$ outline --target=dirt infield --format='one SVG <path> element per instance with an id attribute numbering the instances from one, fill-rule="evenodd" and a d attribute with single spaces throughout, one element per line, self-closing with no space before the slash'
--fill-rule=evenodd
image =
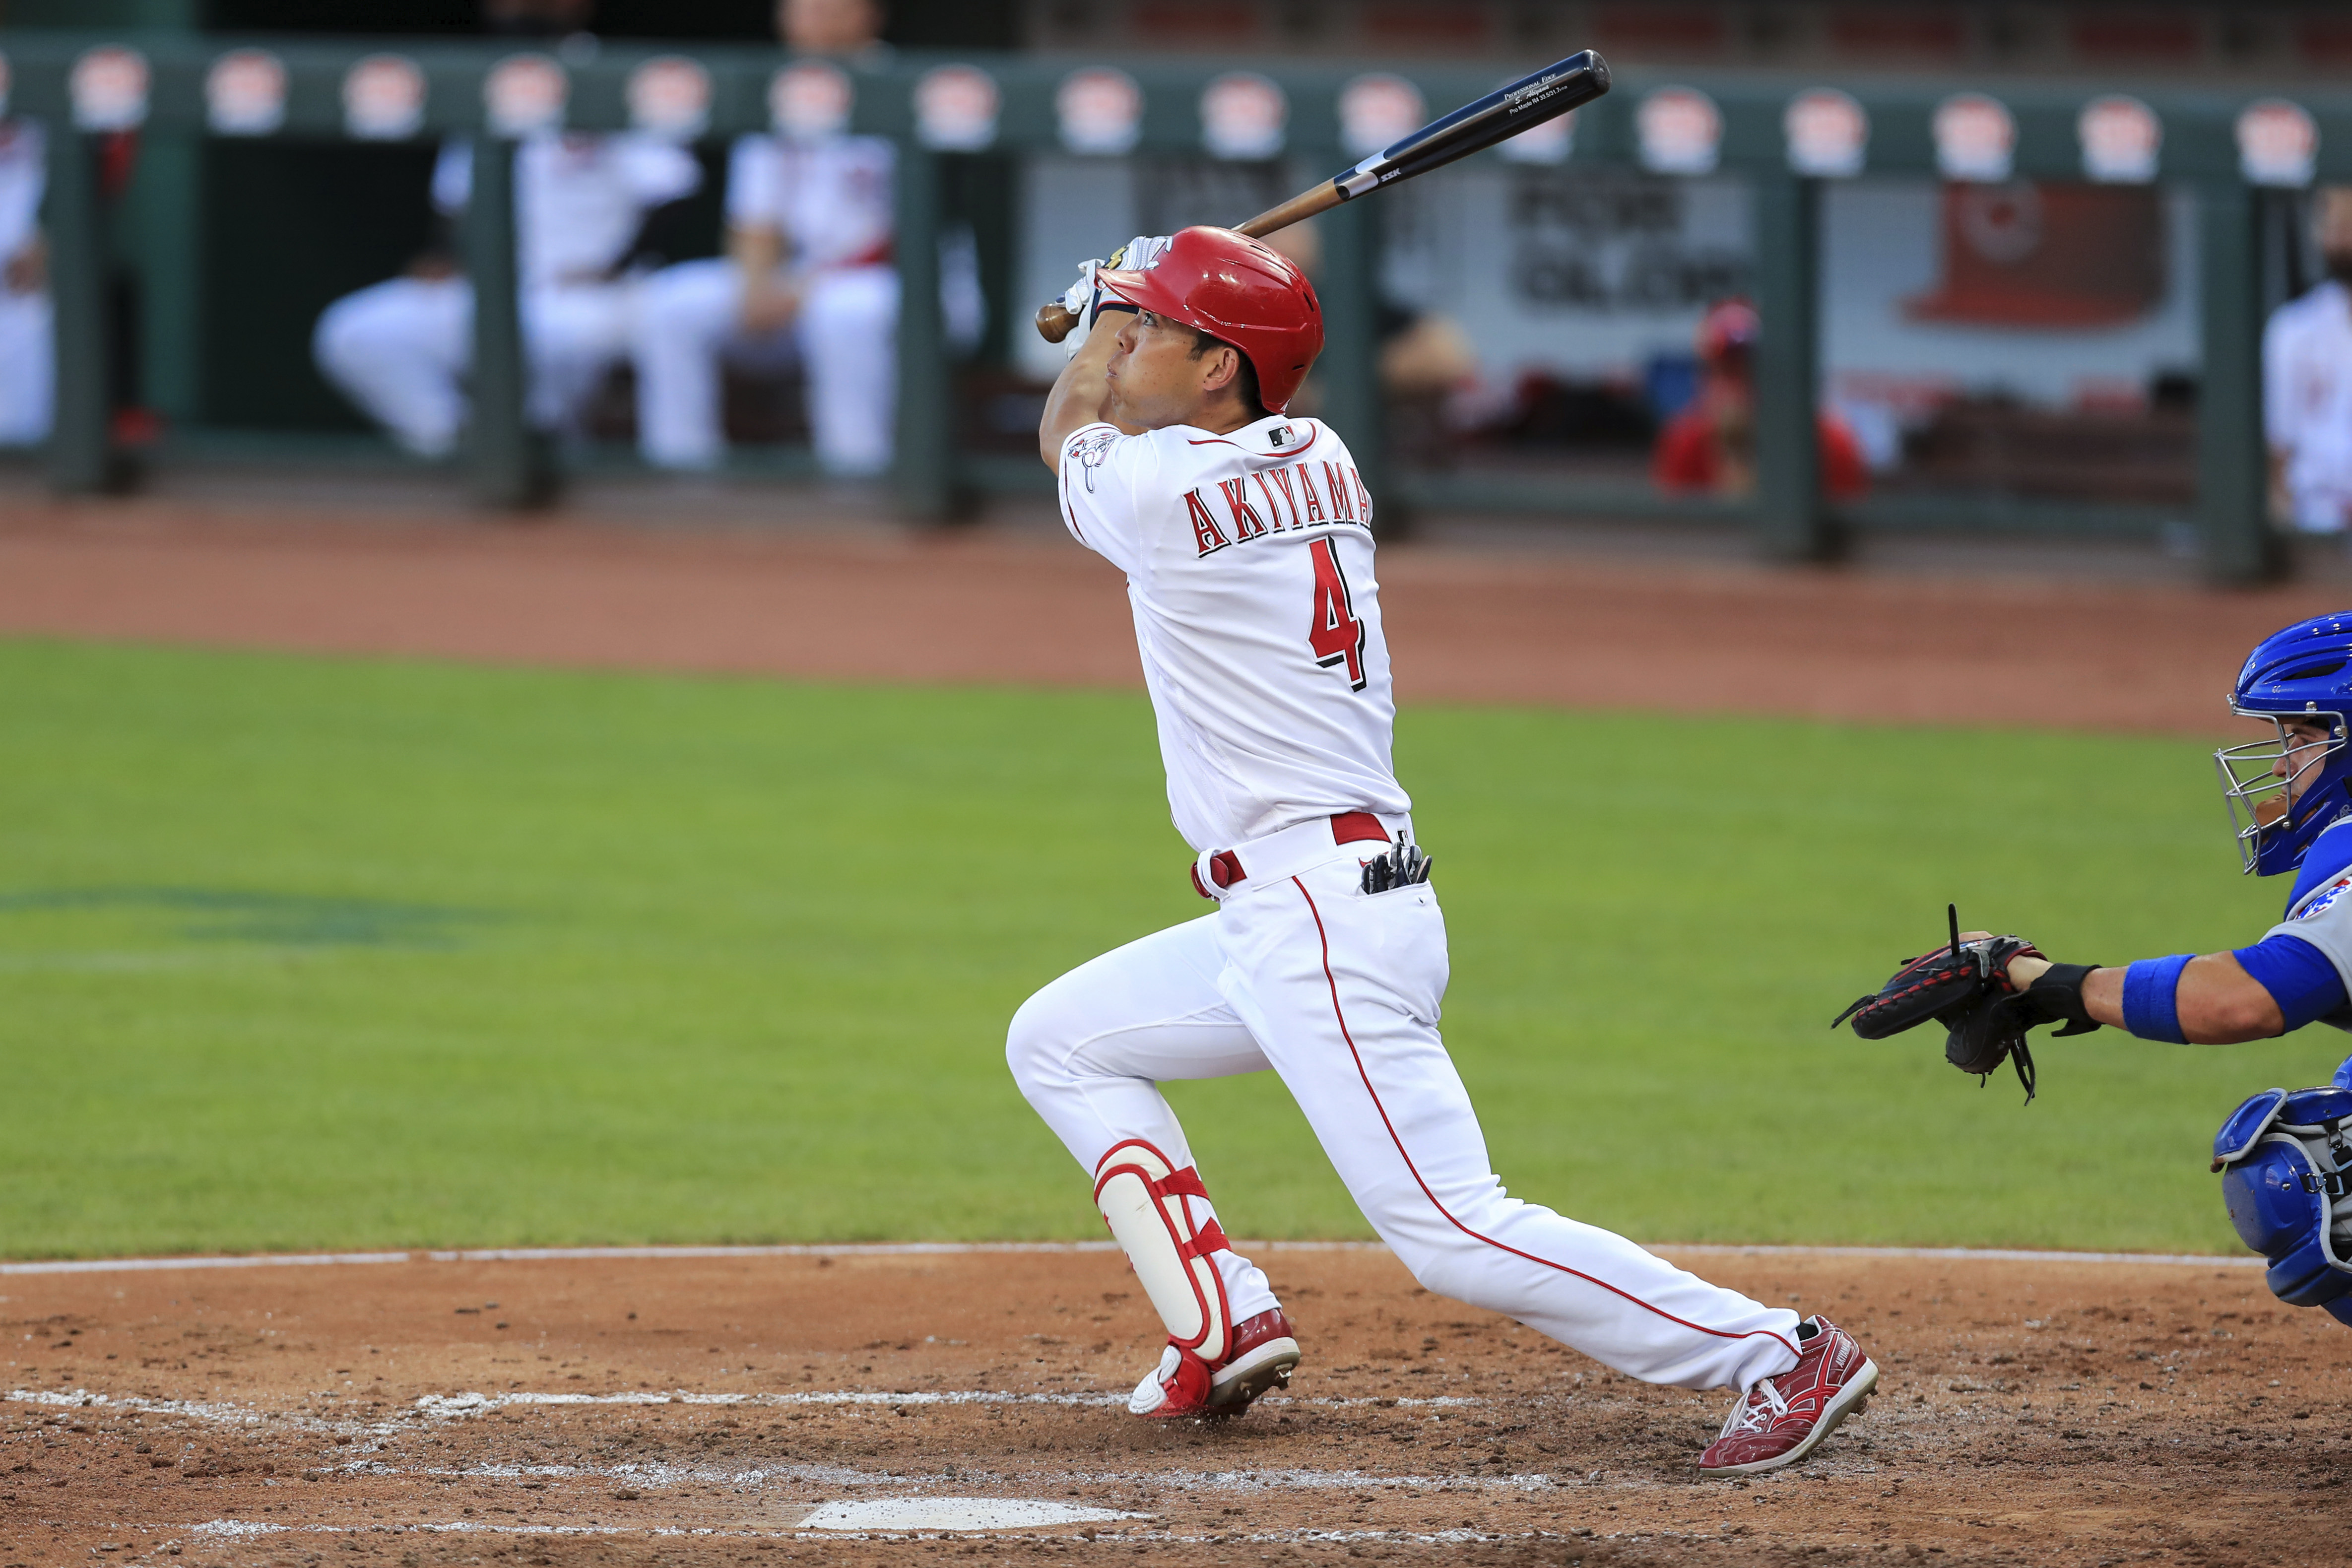
<path id="1" fill-rule="evenodd" d="M 1544 1565 L 1833 1563 L 2266 1563 L 2326 1560 L 2347 1509 L 2345 1330 L 2323 1314 L 2281 1307 L 2245 1266 L 1706 1252 L 1676 1256 L 1729 1286 L 1829 1312 L 1857 1331 L 1885 1371 L 1878 1397 L 1813 1463 L 1749 1483 L 1701 1483 L 1690 1469 L 1727 1399 L 1634 1384 L 1506 1321 L 1423 1293 L 1375 1248 L 1260 1248 L 1301 1330 L 1309 1358 L 1291 1389 L 1236 1422 L 1147 1426 L 1118 1409 L 1161 1338 L 1122 1260 L 1103 1249 L 361 1264 L 0 1275 L 0 1568 L 98 1560 L 184 1564 L 877 1563 L 972 1556 L 1225 1563 L 1360 1559 Z M 876 525 L 657 529 L 573 516 L 530 527 L 406 512 L 156 500 L 64 505 L 0 497 L 0 633 L 839 679 L 1133 685 L 1136 655 L 1116 574 L 1034 522 L 933 536 Z M 1454 541 L 1383 551 L 1383 594 L 1404 697 L 1945 721 L 2080 722 L 2212 734 L 2226 681 L 2255 636 L 2339 599 L 2327 585 L 2222 596 L 2168 581 L 1867 570 L 1813 572 Z M 982 1501 L 1095 1510 L 1033 1527 L 972 1524 Z M 911 1499 L 945 1510 L 922 1528 L 876 1523 L 858 1508 Z"/>
<path id="2" fill-rule="evenodd" d="M 798 515 L 784 527 L 680 526 L 657 490 L 601 513 L 520 525 L 458 510 L 158 500 L 62 504 L 20 490 L 0 500 L 0 632 L 562 665 L 833 678 L 1118 686 L 1140 682 L 1127 610 L 1117 573 L 1057 533 L 1046 513 L 967 530 L 925 534 L 860 518 Z M 1538 531 L 1512 543 L 1409 542 L 1382 552 L 1382 596 L 1402 698 L 1966 722 L 2079 723 L 2205 735 L 2227 731 L 2220 700 L 2251 643 L 2290 619 L 2338 607 L 2352 589 L 2323 584 L 2225 595 L 2171 578 L 2088 574 L 2043 551 L 2041 573 L 1986 571 L 2010 556 L 1979 548 L 1965 570 L 1772 570 L 1726 553 L 1562 550 Z"/>
<path id="3" fill-rule="evenodd" d="M 0 1559 L 12 1565 L 105 1560 L 184 1563 L 870 1563 L 953 1555 L 1121 1557 L 1190 1563 L 1387 1559 L 1543 1564 L 1974 1562 L 2252 1563 L 2323 1560 L 2347 1505 L 2343 1327 L 2276 1303 L 2251 1267 L 1691 1252 L 1683 1262 L 1762 1299 L 1827 1310 L 1855 1331 L 1885 1371 L 1874 1400 L 1812 1463 L 1745 1484 L 1699 1481 L 1690 1462 L 1721 1420 L 1727 1396 L 1653 1388 L 1615 1375 L 1508 1321 L 1420 1291 L 1383 1251 L 1255 1247 L 1296 1315 L 1308 1356 L 1291 1389 L 1228 1423 L 1139 1424 L 1118 1407 L 1160 1336 L 1122 1260 L 1108 1250 L 388 1264 L 0 1276 L 8 1366 L 0 1378 Z M 911 1499 L 1028 1500 L 1121 1516 L 1033 1528 L 831 1531 L 806 1523 L 819 1510 Z"/>

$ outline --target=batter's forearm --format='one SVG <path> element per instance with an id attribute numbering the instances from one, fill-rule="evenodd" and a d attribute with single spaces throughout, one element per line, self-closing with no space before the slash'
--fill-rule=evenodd
<path id="1" fill-rule="evenodd" d="M 1122 327 L 1134 318 L 1125 312 L 1107 312 L 1099 316 L 1089 337 L 1066 363 L 1048 395 L 1039 431 L 1040 455 L 1045 465 L 1058 473 L 1061 447 L 1070 435 L 1087 425 L 1104 421 L 1109 414 L 1110 390 L 1106 373 Z"/>

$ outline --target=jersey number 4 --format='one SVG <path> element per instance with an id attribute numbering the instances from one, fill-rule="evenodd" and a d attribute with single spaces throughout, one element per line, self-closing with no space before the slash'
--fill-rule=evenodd
<path id="1" fill-rule="evenodd" d="M 1315 574 L 1313 615 L 1308 639 L 1319 668 L 1344 664 L 1352 690 L 1362 690 L 1366 684 L 1363 657 L 1366 631 L 1354 614 L 1349 590 L 1329 538 L 1313 540 L 1308 547 Z"/>

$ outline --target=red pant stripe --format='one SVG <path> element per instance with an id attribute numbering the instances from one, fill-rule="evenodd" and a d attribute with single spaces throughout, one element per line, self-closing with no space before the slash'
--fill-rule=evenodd
<path id="1" fill-rule="evenodd" d="M 1305 898 L 1318 928 L 1323 968 L 1330 992 L 1336 1019 L 1366 1089 L 1395 1148 L 1432 1205 L 1462 1234 L 1538 1265 L 1582 1279 L 1682 1327 L 1714 1337 L 1738 1339 L 1760 1336 L 1773 1338 L 1797 1355 L 1797 1348 L 1773 1331 L 1748 1331 L 1737 1333 L 1691 1323 L 1613 1285 L 1565 1265 L 1525 1252 L 1473 1230 L 1450 1213 L 1422 1176 L 1398 1134 L 1361 1059 L 1345 1019 L 1329 960 L 1328 934 L 1314 899 L 1296 875 L 1291 879 Z"/>

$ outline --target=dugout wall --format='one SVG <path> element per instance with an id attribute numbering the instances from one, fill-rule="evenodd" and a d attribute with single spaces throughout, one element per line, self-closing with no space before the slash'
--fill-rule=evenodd
<path id="1" fill-rule="evenodd" d="M 1760 313 L 1757 495 L 1748 502 L 1664 499 L 1644 489 L 1446 473 L 1379 474 L 1380 443 L 1361 443 L 1380 489 L 1408 507 L 1740 519 L 1774 558 L 1822 558 L 1852 529 L 1950 525 L 2149 532 L 2192 525 L 2216 577 L 2248 582 L 2278 571 L 2281 558 L 2266 515 L 2258 355 L 2266 298 L 2263 233 L 2295 191 L 2316 181 L 2352 179 L 2352 93 L 2141 90 L 2037 80 L 1848 80 L 1833 87 L 1788 76 L 1620 71 L 1615 90 L 1557 133 L 1481 158 L 1746 182 L 1752 213 L 1755 290 Z M 1354 162 L 1410 102 L 1442 110 L 1490 89 L 1496 72 L 1474 66 L 1277 64 L 1241 71 L 1213 60 L 905 53 L 880 62 L 792 61 L 771 48 L 609 44 L 577 60 L 493 41 L 329 42 L 15 30 L 2 37 L 11 111 L 51 125 L 48 207 L 59 351 L 58 419 L 46 461 L 60 490 L 101 489 L 122 472 L 107 418 L 108 275 L 119 239 L 106 233 L 98 186 L 103 139 L 148 127 L 234 142 L 360 142 L 414 148 L 457 132 L 476 136 L 477 178 L 463 245 L 478 299 L 470 474 L 484 500 L 513 506 L 543 495 L 555 475 L 523 421 L 520 342 L 514 309 L 511 163 L 516 139 L 545 128 L 643 129 L 709 144 L 774 124 L 793 68 L 831 70 L 849 88 L 848 125 L 899 143 L 898 259 L 903 283 L 896 489 L 911 515 L 948 516 L 969 493 L 1040 489 L 1047 478 L 1034 463 L 961 450 L 938 294 L 938 239 L 948 185 L 971 158 L 1008 154 L 1105 159 L 1178 154 L 1281 166 L 1291 187 Z M 1822 497 L 1811 421 L 1821 382 L 1822 205 L 1833 184 L 1882 174 L 1987 184 L 2020 178 L 2166 187 L 2193 203 L 2201 358 L 2194 507 L 2084 507 L 1988 497 L 1881 497 L 1833 508 Z M 1381 416 L 1374 372 L 1379 227 L 1370 204 L 1352 203 L 1324 218 L 1325 415 L 1342 429 L 1372 429 Z"/>

